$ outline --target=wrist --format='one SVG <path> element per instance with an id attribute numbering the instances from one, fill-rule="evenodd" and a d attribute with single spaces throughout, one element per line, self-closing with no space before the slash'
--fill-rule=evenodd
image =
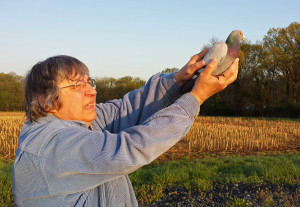
<path id="1" fill-rule="evenodd" d="M 184 82 L 181 77 L 179 73 L 180 72 L 175 72 L 174 74 L 174 78 L 178 85 L 181 86 L 185 83 Z"/>
<path id="2" fill-rule="evenodd" d="M 197 99 L 200 105 L 202 105 L 205 100 L 206 99 L 202 99 L 197 93 L 192 90 L 190 93 L 192 95 Z"/>

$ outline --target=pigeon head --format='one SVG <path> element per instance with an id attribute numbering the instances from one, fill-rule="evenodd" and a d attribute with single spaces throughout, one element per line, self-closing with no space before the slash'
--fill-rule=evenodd
<path id="1" fill-rule="evenodd" d="M 226 41 L 226 43 L 229 47 L 230 46 L 238 43 L 239 44 L 241 40 L 244 41 L 246 41 L 242 31 L 238 30 L 235 30 L 231 32 L 228 37 Z"/>
<path id="2" fill-rule="evenodd" d="M 238 30 L 233 30 L 229 35 L 226 41 L 226 43 L 228 47 L 228 55 L 229 55 L 235 58 L 239 56 L 240 47 L 240 43 L 241 41 L 245 41 L 245 38 L 242 31 Z"/>

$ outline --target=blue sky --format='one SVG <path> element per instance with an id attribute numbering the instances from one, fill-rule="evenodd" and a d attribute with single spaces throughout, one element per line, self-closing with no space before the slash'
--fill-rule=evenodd
<path id="1" fill-rule="evenodd" d="M 0 0 L 0 71 L 5 73 L 12 72 L 24 76 L 34 64 L 51 56 L 64 54 L 76 57 L 89 67 L 91 76 L 98 77 L 118 77 L 128 76 L 139 77 L 146 80 L 153 74 L 161 71 L 166 68 L 176 67 L 181 68 L 189 59 L 192 55 L 198 53 L 205 44 L 213 37 L 224 40 L 232 30 L 239 29 L 243 31 L 247 39 L 254 43 L 263 39 L 269 29 L 280 27 L 286 27 L 293 22 L 300 22 L 300 0 L 264 0 L 238 1 L 234 0 L 220 1 L 159 0 L 119 1 L 112 0 L 108 1 L 89 1 L 63 0 L 40 1 L 36 0 L 12 1 Z"/>

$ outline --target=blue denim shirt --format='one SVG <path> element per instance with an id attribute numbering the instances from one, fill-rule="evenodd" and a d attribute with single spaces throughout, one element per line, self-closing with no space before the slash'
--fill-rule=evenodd
<path id="1" fill-rule="evenodd" d="M 172 99 L 177 96 L 179 87 L 175 82 L 173 74 L 154 75 L 144 87 L 127 94 L 122 99 L 96 105 L 97 117 L 89 129 L 85 123 L 77 121 L 65 121 L 51 115 L 41 118 L 32 123 L 26 121 L 19 136 L 19 143 L 13 168 L 13 186 L 14 198 L 17 206 L 37 206 L 41 207 L 54 206 L 89 206 L 93 207 L 100 206 L 138 206 L 137 202 L 128 174 L 151 162 L 175 144 L 185 135 L 192 125 L 194 118 L 199 112 L 199 104 L 193 95 L 187 94 L 183 96 L 170 105 Z"/>

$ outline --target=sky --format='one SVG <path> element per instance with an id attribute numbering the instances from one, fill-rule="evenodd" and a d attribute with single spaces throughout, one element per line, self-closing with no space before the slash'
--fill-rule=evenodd
<path id="1" fill-rule="evenodd" d="M 238 29 L 243 31 L 245 37 L 252 43 L 262 40 L 270 28 L 286 27 L 293 22 L 300 22 L 300 0 L 259 0 L 243 1 L 229 0 L 225 1 L 167 0 L 119 0 L 91 1 L 63 0 L 59 1 L 31 0 L 17 1 L 0 0 L 0 72 L 6 73 L 13 72 L 24 77 L 34 64 L 56 55 L 67 55 L 75 57 L 85 63 L 89 69 L 91 77 L 110 77 L 119 78 L 125 76 L 137 77 L 146 80 L 156 73 L 168 68 L 181 68 L 186 64 L 192 55 L 200 52 L 204 45 L 208 44 L 213 37 L 224 41 L 232 30 Z"/>

